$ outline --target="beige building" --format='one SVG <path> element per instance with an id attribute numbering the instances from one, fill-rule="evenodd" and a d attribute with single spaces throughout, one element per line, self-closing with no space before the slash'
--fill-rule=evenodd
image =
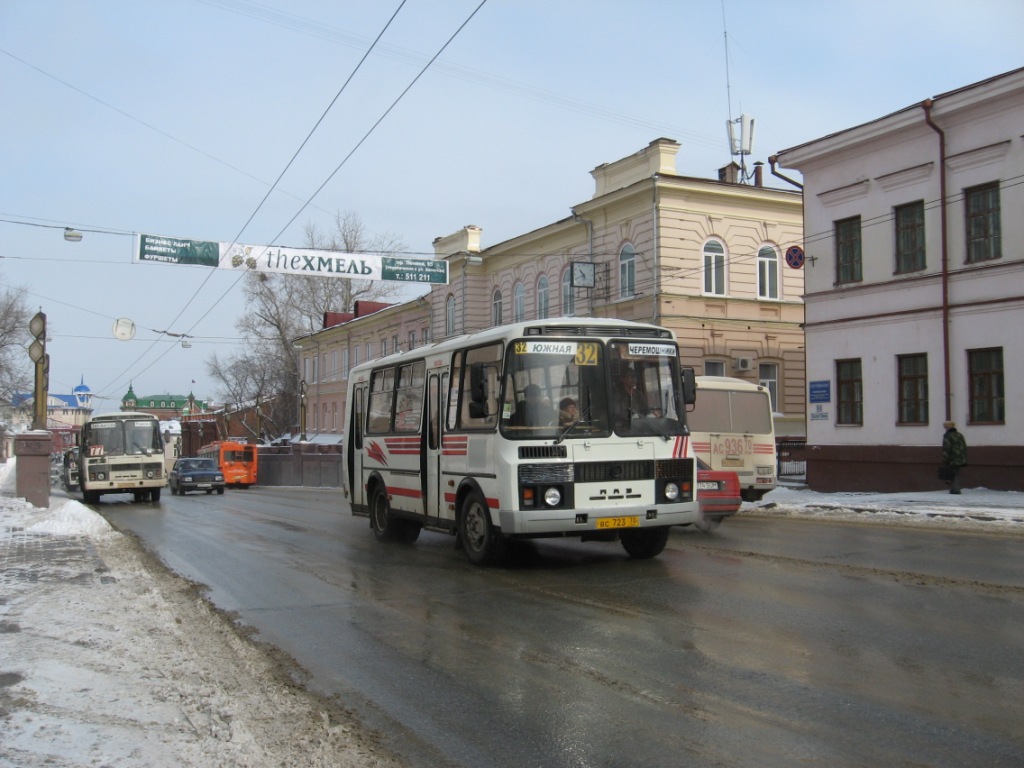
<path id="1" fill-rule="evenodd" d="M 510 322 L 560 316 L 607 317 L 657 323 L 678 333 L 683 364 L 694 367 L 698 374 L 735 376 L 770 388 L 781 434 L 804 435 L 803 272 L 786 266 L 785 250 L 802 241 L 801 193 L 763 187 L 759 173 L 755 185 L 729 182 L 726 168 L 720 181 L 687 177 L 676 173 L 678 143 L 662 137 L 634 155 L 593 169 L 594 197 L 573 207 L 569 217 L 485 249 L 481 246 L 482 229 L 472 225 L 434 241 L 435 257 L 449 262 L 449 285 L 435 287 L 426 297 L 360 317 L 303 339 L 303 379 L 318 382 L 319 392 L 307 385 L 307 402 L 320 401 L 317 419 L 306 424 L 327 424 L 331 434 L 341 430 L 344 386 L 350 366 L 395 349 L 395 339 L 407 350 L 410 339 L 439 339 Z"/>

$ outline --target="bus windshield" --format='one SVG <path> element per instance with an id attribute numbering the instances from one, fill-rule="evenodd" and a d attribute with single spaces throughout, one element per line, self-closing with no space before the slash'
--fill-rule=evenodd
<path id="1" fill-rule="evenodd" d="M 124 420 L 99 420 L 88 423 L 83 430 L 86 448 L 88 456 L 148 455 L 163 451 L 159 430 L 159 424 L 156 419 L 126 419 Z"/>
<path id="2" fill-rule="evenodd" d="M 539 439 L 609 435 L 612 431 L 620 435 L 660 435 L 666 437 L 683 434 L 684 427 L 678 411 L 678 359 L 675 345 L 663 343 L 612 342 L 607 346 L 596 340 L 559 339 L 517 339 L 507 346 L 501 406 L 501 429 L 505 436 L 514 439 Z"/>

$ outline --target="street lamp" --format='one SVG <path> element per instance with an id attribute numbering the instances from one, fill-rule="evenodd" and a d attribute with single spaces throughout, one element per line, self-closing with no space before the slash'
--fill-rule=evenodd
<path id="1" fill-rule="evenodd" d="M 83 236 L 83 233 L 70 227 L 65 227 L 64 232 L 64 240 L 71 242 L 78 242 L 82 240 Z"/>

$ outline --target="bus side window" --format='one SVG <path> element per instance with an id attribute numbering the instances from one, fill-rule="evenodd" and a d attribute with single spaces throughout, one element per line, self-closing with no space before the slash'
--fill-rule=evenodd
<path id="1" fill-rule="evenodd" d="M 461 414 L 460 427 L 474 429 L 492 428 L 496 426 L 499 414 L 497 397 L 500 388 L 502 345 L 498 343 L 466 351 L 466 367 L 463 371 L 463 382 L 465 401 Z"/>
<path id="2" fill-rule="evenodd" d="M 389 368 L 381 370 L 374 371 L 371 380 L 371 391 L 369 399 L 367 434 L 390 432 L 395 391 L 394 386 L 395 372 L 393 368 Z"/>

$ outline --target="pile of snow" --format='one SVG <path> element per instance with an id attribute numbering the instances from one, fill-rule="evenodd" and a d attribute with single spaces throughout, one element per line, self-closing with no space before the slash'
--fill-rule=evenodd
<path id="1" fill-rule="evenodd" d="M 16 457 L 0 465 L 0 525 L 15 526 L 31 533 L 76 536 L 99 537 L 114 533 L 113 529 L 104 518 L 76 500 L 53 496 L 49 508 L 37 508 L 25 500 L 16 496 Z"/>

